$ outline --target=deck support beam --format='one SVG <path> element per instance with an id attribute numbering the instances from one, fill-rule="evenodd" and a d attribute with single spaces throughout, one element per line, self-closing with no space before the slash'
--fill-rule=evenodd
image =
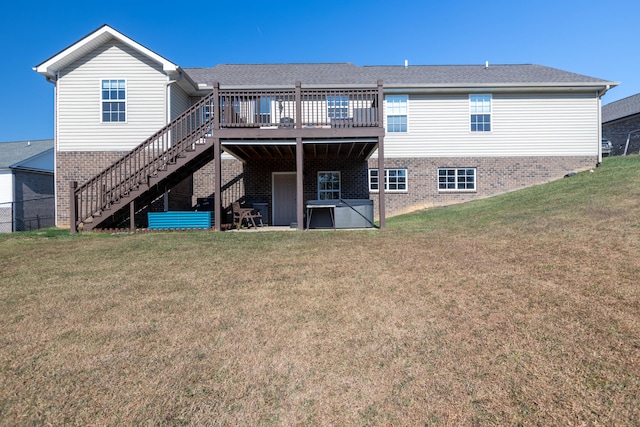
<path id="1" fill-rule="evenodd" d="M 129 204 L 129 208 L 130 226 L 130 232 L 135 233 L 136 229 L 135 222 L 135 199 L 134 197 Z"/>
<path id="2" fill-rule="evenodd" d="M 296 205 L 297 219 L 297 229 L 300 231 L 304 230 L 304 176 L 303 172 L 304 156 L 302 138 L 297 136 L 296 141 L 296 197 L 297 201 Z"/>
<path id="3" fill-rule="evenodd" d="M 221 163 L 221 147 L 220 138 L 214 137 L 213 139 L 214 161 L 214 224 L 214 228 L 217 232 L 222 230 L 222 213 L 221 180 L 221 172 L 222 168 Z"/>
<path id="4" fill-rule="evenodd" d="M 77 223 L 78 217 L 77 200 L 75 195 L 75 191 L 78 185 L 77 181 L 70 181 L 70 200 L 69 204 L 70 210 L 70 215 L 69 219 L 70 223 L 70 234 L 75 234 L 77 231 Z"/>
<path id="5" fill-rule="evenodd" d="M 385 183 L 384 176 L 385 178 L 384 159 L 384 129 L 382 129 L 382 133 L 378 138 L 378 147 L 377 151 L 378 157 L 378 175 L 380 184 L 379 187 L 379 215 L 380 229 L 384 230 L 386 226 L 385 205 Z M 380 127 L 383 127 L 384 119 L 383 104 L 384 100 L 383 89 L 383 83 L 380 79 L 377 84 L 378 86 L 377 104 L 378 108 L 378 123 Z"/>

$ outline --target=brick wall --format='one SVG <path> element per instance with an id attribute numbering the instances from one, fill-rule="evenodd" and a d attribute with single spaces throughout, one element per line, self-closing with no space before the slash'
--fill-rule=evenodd
<path id="1" fill-rule="evenodd" d="M 602 124 L 603 138 L 609 139 L 612 143 L 612 150 L 610 155 L 620 155 L 624 154 L 627 138 L 630 132 L 640 130 L 640 114 L 638 114 L 628 118 L 607 123 Z M 627 150 L 627 154 L 636 154 L 640 153 L 640 132 L 633 132 L 629 141 L 629 146 Z"/>
<path id="2" fill-rule="evenodd" d="M 55 177 L 56 199 L 56 226 L 61 227 L 70 227 L 69 210 L 70 182 L 77 181 L 80 186 L 109 166 L 128 152 L 117 152 L 110 151 L 106 152 L 56 152 L 56 173 Z M 170 190 L 169 197 L 169 209 L 187 209 L 191 208 L 192 182 L 190 176 Z M 164 201 L 161 197 L 152 202 L 150 211 L 164 211 Z M 147 212 L 141 212 L 136 215 L 136 223 L 139 218 L 145 219 Z"/>
<path id="3" fill-rule="evenodd" d="M 487 197 L 547 182 L 564 177 L 567 173 L 580 171 L 596 167 L 597 159 L 591 156 L 582 157 L 546 157 L 454 158 L 427 158 L 385 159 L 385 168 L 407 168 L 408 191 L 403 193 L 385 192 L 385 204 L 387 217 L 429 207 L 458 203 Z M 476 168 L 476 192 L 438 192 L 437 168 L 465 168 L 463 167 Z M 370 194 L 375 204 L 374 211 L 377 219 L 378 213 L 378 192 Z M 370 159 L 369 164 L 371 168 L 377 168 L 377 159 Z"/>
<path id="4" fill-rule="evenodd" d="M 272 172 L 296 172 L 295 159 L 265 159 L 267 160 L 249 161 L 246 165 L 237 160 L 222 160 L 222 206 L 226 211 L 225 216 L 229 216 L 231 203 L 238 200 L 249 203 L 256 202 L 268 202 L 268 209 L 271 210 L 272 194 Z M 355 163 L 341 159 L 327 159 L 323 160 L 307 160 L 304 164 L 304 200 L 317 200 L 317 172 L 322 171 L 340 171 L 342 184 L 342 197 L 346 199 L 353 198 L 369 198 L 367 163 L 363 161 Z M 214 162 L 211 162 L 194 174 L 194 199 L 204 197 L 212 197 L 214 185 Z"/>
<path id="5" fill-rule="evenodd" d="M 432 206 L 445 205 L 483 198 L 558 179 L 569 173 L 596 167 L 597 158 L 590 156 L 572 157 L 430 158 L 385 159 L 385 168 L 407 168 L 408 191 L 401 193 L 386 193 L 386 213 L 388 217 Z M 251 161 L 245 164 L 235 159 L 224 159 L 222 163 L 222 188 L 221 203 L 224 209 L 223 221 L 230 222 L 230 207 L 232 202 L 238 200 L 247 202 L 264 201 L 271 207 L 272 172 L 295 172 L 295 159 Z M 75 180 L 81 184 L 121 157 L 123 153 L 113 152 L 61 152 L 57 154 L 56 177 L 57 203 L 57 226 L 69 227 L 69 182 Z M 377 168 L 377 159 L 356 162 L 340 159 L 305 160 L 304 169 L 304 200 L 317 200 L 317 171 L 341 171 L 342 197 L 346 199 L 372 198 L 376 204 L 374 211 L 377 218 L 377 193 L 368 193 L 368 167 Z M 214 189 L 214 162 L 210 162 L 172 190 L 169 203 L 171 209 L 188 209 L 196 205 L 197 198 L 212 197 Z M 439 192 L 437 186 L 437 170 L 442 167 L 453 168 L 476 167 L 477 190 L 473 192 Z"/>

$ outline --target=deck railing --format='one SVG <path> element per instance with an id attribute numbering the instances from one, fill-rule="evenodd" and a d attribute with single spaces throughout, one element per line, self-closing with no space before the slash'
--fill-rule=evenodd
<path id="1" fill-rule="evenodd" d="M 275 90 L 232 90 L 215 88 L 220 97 L 220 128 L 249 128 L 253 127 L 268 128 L 273 127 L 284 128 L 311 127 L 376 127 L 380 125 L 378 115 L 378 95 L 380 88 L 348 89 L 304 89 L 298 84 L 295 89 Z"/>
<path id="2" fill-rule="evenodd" d="M 362 127 L 382 127 L 378 107 L 382 96 L 382 83 L 378 82 L 377 87 L 358 89 L 303 89 L 298 81 L 294 88 L 274 90 L 241 90 L 221 89 L 216 82 L 211 94 L 201 99 L 188 110 L 107 168 L 79 187 L 73 189 L 71 196 L 75 199 L 72 203 L 72 227 L 100 213 L 163 169 L 192 147 L 214 133 L 216 129 L 233 128 L 275 128 L 282 129 Z"/>

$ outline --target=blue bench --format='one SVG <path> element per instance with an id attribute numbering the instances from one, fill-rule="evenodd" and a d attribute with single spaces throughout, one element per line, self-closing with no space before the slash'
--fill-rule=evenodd
<path id="1" fill-rule="evenodd" d="M 167 212 L 148 212 L 148 228 L 165 230 L 176 229 L 209 229 L 212 225 L 211 212 L 205 211 L 171 211 Z"/>

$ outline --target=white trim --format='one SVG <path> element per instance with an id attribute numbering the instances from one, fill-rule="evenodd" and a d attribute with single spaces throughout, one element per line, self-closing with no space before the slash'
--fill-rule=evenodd
<path id="1" fill-rule="evenodd" d="M 492 94 L 488 93 L 471 93 L 468 98 L 469 100 L 469 132 L 474 135 L 481 134 L 487 134 L 492 133 L 494 129 L 493 124 L 493 98 Z M 478 116 L 483 115 L 489 115 L 489 130 L 477 130 L 472 130 L 472 116 L 474 115 Z M 489 97 L 489 112 L 481 111 L 476 111 L 475 114 L 472 110 L 472 97 Z M 484 100 L 482 102 L 484 105 Z"/>
<path id="2" fill-rule="evenodd" d="M 93 50 L 97 47 L 112 39 L 118 40 L 158 63 L 162 65 L 163 70 L 165 73 L 177 76 L 179 73 L 179 66 L 173 63 L 168 60 L 107 25 L 103 25 L 92 33 L 50 58 L 34 68 L 35 71 L 49 78 L 55 78 L 57 72 L 65 67 L 78 58 Z"/>
<path id="3" fill-rule="evenodd" d="M 384 172 L 382 186 L 385 193 L 408 193 L 408 168 L 400 167 L 389 167 L 384 169 Z M 388 189 L 388 171 L 392 170 L 405 170 L 405 189 L 397 190 L 399 189 L 392 190 Z M 377 190 L 371 189 L 371 171 L 375 170 L 378 171 L 378 187 L 380 187 L 380 176 L 378 168 L 374 167 L 372 168 L 368 168 L 368 187 L 370 193 L 379 193 L 380 189 Z"/>
<path id="4" fill-rule="evenodd" d="M 100 92 L 99 96 L 100 106 L 100 124 L 111 125 L 126 124 L 129 118 L 128 109 L 128 101 L 129 95 L 128 80 L 125 78 L 100 78 Z M 124 81 L 125 89 L 125 96 L 124 100 L 120 100 L 116 99 L 115 101 L 110 100 L 106 100 L 106 101 L 102 98 L 103 84 L 104 81 L 115 81 Z M 104 102 L 124 102 L 125 121 L 104 121 Z"/>
<path id="5" fill-rule="evenodd" d="M 438 167 L 436 176 L 437 178 L 437 191 L 440 193 L 459 193 L 463 192 L 470 193 L 476 193 L 478 188 L 477 177 L 477 167 Z M 461 189 L 457 188 L 459 183 L 458 180 L 459 175 L 457 173 L 461 170 L 474 170 L 473 179 L 473 189 Z M 448 188 L 440 189 L 440 170 L 455 170 L 455 184 L 456 188 Z"/>
<path id="6" fill-rule="evenodd" d="M 401 134 L 408 134 L 410 129 L 409 128 L 409 94 L 388 94 L 384 96 L 385 109 L 384 120 L 383 127 L 384 125 L 385 134 L 390 134 L 394 135 Z M 390 132 L 388 129 L 389 123 L 388 116 L 404 116 L 401 114 L 390 114 L 390 107 L 388 99 L 391 98 L 399 98 L 402 97 L 406 97 L 405 108 L 406 126 L 406 130 L 404 131 Z"/>

